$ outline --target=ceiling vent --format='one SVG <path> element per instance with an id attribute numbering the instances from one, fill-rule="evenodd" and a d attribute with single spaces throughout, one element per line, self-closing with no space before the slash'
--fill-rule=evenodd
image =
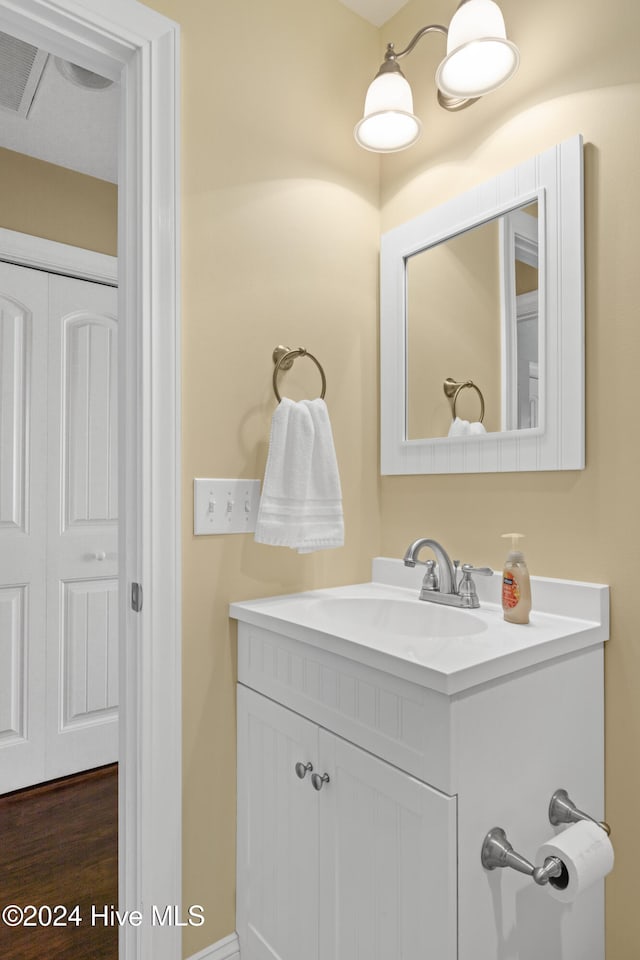
<path id="1" fill-rule="evenodd" d="M 32 104 L 48 57 L 47 53 L 30 44 L 4 33 L 0 32 L 0 106 L 23 118 L 27 117 Z"/>

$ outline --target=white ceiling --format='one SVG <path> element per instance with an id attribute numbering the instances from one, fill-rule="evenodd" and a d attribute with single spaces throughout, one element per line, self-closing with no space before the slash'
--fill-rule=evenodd
<path id="1" fill-rule="evenodd" d="M 117 182 L 117 149 L 120 91 L 119 83 L 102 90 L 89 90 L 76 86 L 63 77 L 50 56 L 42 76 L 28 118 L 23 119 L 0 107 L 0 146 L 111 182 Z"/>
<path id="2" fill-rule="evenodd" d="M 405 5 L 408 0 L 340 0 L 343 4 L 376 26 L 381 26 Z"/>

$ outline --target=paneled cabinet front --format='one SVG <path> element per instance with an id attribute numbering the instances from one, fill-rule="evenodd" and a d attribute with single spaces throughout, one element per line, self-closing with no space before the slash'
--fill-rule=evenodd
<path id="1" fill-rule="evenodd" d="M 253 690 L 238 685 L 238 887 L 237 923 L 243 960 L 404 960 L 453 960 L 456 956 L 456 799 L 442 793 Z"/>

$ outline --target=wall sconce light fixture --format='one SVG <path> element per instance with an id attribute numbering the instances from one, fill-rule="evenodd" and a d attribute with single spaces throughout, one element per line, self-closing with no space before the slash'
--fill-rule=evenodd
<path id="1" fill-rule="evenodd" d="M 388 43 L 383 63 L 367 91 L 363 118 L 356 125 L 354 133 L 357 142 L 367 150 L 384 153 L 402 150 L 414 143 L 421 134 L 421 122 L 413 113 L 413 99 L 411 89 L 397 61 L 412 52 L 419 40 L 428 33 L 438 33 L 447 37 L 447 52 L 436 73 L 439 106 L 450 111 L 463 109 L 500 86 L 516 72 L 519 62 L 519 49 L 507 39 L 504 19 L 497 3 L 492 0 L 461 0 L 448 28 L 437 24 L 429 25 L 418 31 L 404 50 L 396 53 L 393 43 Z"/>

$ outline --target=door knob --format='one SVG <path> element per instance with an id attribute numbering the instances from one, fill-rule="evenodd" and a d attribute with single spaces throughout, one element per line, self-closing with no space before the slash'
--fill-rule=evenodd
<path id="1" fill-rule="evenodd" d="M 295 765 L 295 772 L 299 779 L 304 779 L 307 773 L 312 771 L 313 767 L 312 763 L 308 762 L 307 763 L 297 762 Z"/>
<path id="2" fill-rule="evenodd" d="M 330 779 L 329 774 L 325 773 L 321 776 L 317 773 L 313 773 L 311 779 L 312 785 L 316 791 L 320 791 L 325 783 L 329 783 Z"/>
<path id="3" fill-rule="evenodd" d="M 106 553 L 103 551 L 96 551 L 94 555 L 95 560 L 100 561 L 104 561 L 106 558 Z"/>

